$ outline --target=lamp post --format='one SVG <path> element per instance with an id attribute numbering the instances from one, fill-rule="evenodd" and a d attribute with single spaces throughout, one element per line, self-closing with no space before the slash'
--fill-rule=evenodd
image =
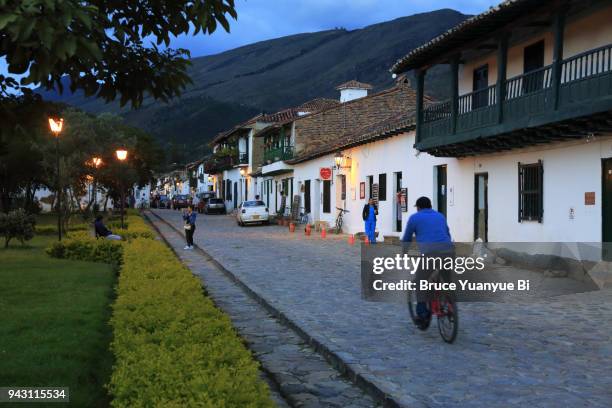
<path id="1" fill-rule="evenodd" d="M 124 229 L 124 215 L 125 195 L 123 179 L 122 177 L 120 183 L 121 195 L 121 229 Z M 128 154 L 127 150 L 121 148 L 116 150 L 116 156 L 118 160 L 122 163 L 127 159 Z"/>
<path id="2" fill-rule="evenodd" d="M 92 187 L 93 203 L 94 213 L 96 213 L 97 203 L 97 170 L 102 164 L 102 159 L 99 157 L 93 157 L 91 162 L 95 170 L 94 171 L 94 179 L 92 183 Z"/>
<path id="3" fill-rule="evenodd" d="M 54 118 L 48 118 L 49 125 L 50 129 L 53 134 L 55 138 L 56 144 L 56 160 L 57 182 L 57 200 L 58 222 L 58 239 L 60 242 L 62 238 L 61 217 L 61 190 L 60 167 L 59 142 L 59 136 L 62 130 L 63 126 L 63 118 L 56 119 Z"/>

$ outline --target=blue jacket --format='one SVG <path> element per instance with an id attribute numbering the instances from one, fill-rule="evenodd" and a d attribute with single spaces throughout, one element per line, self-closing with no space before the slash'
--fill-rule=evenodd
<path id="1" fill-rule="evenodd" d="M 443 214 L 431 209 L 423 209 L 409 217 L 405 232 L 402 238 L 403 242 L 412 242 L 412 235 L 416 235 L 416 240 L 423 254 L 429 249 L 446 249 L 450 247 L 446 245 L 439 245 L 441 243 L 450 243 L 452 242 L 447 222 Z M 427 244 L 438 244 L 438 245 L 425 245 Z"/>
<path id="2" fill-rule="evenodd" d="M 107 228 L 104 224 L 102 220 L 95 220 L 94 225 L 95 231 L 98 236 L 105 237 L 112 234 L 113 233 L 109 230 Z"/>
<path id="3" fill-rule="evenodd" d="M 195 226 L 196 217 L 196 213 L 192 211 L 191 215 L 185 214 L 183 216 L 183 220 L 184 218 L 185 222 L 193 226 Z"/>

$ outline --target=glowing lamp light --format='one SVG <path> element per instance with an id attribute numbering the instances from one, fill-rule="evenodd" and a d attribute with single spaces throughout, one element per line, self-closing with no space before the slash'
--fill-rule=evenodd
<path id="1" fill-rule="evenodd" d="M 352 160 L 350 157 L 344 156 L 341 152 L 337 152 L 334 157 L 335 167 L 336 169 L 349 168 L 352 166 Z"/>
<path id="2" fill-rule="evenodd" d="M 99 157 L 93 157 L 92 159 L 92 163 L 95 168 L 98 168 L 102 163 L 102 159 Z"/>
<path id="3" fill-rule="evenodd" d="M 52 118 L 48 119 L 50 129 L 52 133 L 54 133 L 56 137 L 60 135 L 58 134 L 62 131 L 63 125 L 63 118 L 56 119 Z"/>
<path id="4" fill-rule="evenodd" d="M 334 157 L 336 168 L 341 168 L 342 165 L 344 160 L 344 157 L 341 152 L 337 152 Z"/>
<path id="5" fill-rule="evenodd" d="M 242 177 L 243 176 L 245 175 L 245 170 L 244 169 L 240 169 L 240 173 Z"/>
<path id="6" fill-rule="evenodd" d="M 116 151 L 116 156 L 118 160 L 123 161 L 127 159 L 128 154 L 127 150 L 123 149 L 119 149 L 117 150 Z"/>

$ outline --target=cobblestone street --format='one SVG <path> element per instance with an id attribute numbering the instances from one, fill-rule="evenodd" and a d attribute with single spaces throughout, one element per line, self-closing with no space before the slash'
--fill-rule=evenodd
<path id="1" fill-rule="evenodd" d="M 560 296 L 528 303 L 461 303 L 461 320 L 458 340 L 450 346 L 440 339 L 434 323 L 428 332 L 419 332 L 410 322 L 407 308 L 399 304 L 365 302 L 360 296 L 360 249 L 334 236 L 323 241 L 316 233 L 306 238 L 301 230 L 291 234 L 286 227 L 268 226 L 239 227 L 232 216 L 210 216 L 198 215 L 195 242 L 251 290 L 280 312 L 294 325 L 320 343 L 366 381 L 401 405 L 445 407 L 506 407 L 510 406 L 565 407 L 610 407 L 612 403 L 612 295 L 610 290 Z M 161 217 L 178 228 L 183 227 L 179 211 L 153 210 Z M 195 257 L 188 262 L 194 273 L 199 274 L 200 261 Z M 171 243 L 179 253 L 184 243 Z M 248 320 L 249 307 L 241 311 Z M 162 230 L 164 237 L 171 232 Z"/>

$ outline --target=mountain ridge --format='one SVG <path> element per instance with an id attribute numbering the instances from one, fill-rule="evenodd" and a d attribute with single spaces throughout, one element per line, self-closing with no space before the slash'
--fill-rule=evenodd
<path id="1" fill-rule="evenodd" d="M 258 113 L 274 111 L 296 105 L 318 97 L 338 99 L 337 85 L 352 79 L 372 84 L 374 93 L 394 84 L 389 69 L 396 60 L 413 49 L 469 17 L 451 8 L 403 17 L 352 30 L 334 29 L 298 34 L 256 42 L 212 55 L 192 58 L 188 73 L 193 81 L 180 97 L 164 104 L 147 97 L 139 110 L 121 109 L 116 101 L 108 104 L 93 98 L 84 98 L 82 92 L 60 95 L 52 91 L 40 91 L 44 98 L 61 101 L 94 113 L 111 111 L 123 115 L 127 122 L 151 132 L 166 144 L 190 145 L 188 159 L 204 154 L 208 148 L 207 144 L 218 133 Z M 445 97 L 447 80 L 439 68 L 428 73 L 430 87 L 426 91 L 436 97 Z"/>

